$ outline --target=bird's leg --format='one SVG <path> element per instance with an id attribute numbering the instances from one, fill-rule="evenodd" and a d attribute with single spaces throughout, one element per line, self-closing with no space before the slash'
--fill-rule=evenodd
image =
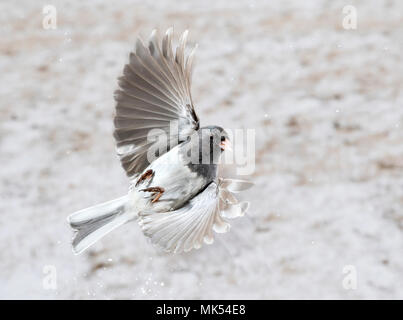
<path id="1" fill-rule="evenodd" d="M 148 170 L 140 176 L 140 177 L 136 183 L 136 187 L 145 180 L 148 179 L 152 178 L 154 174 L 154 171 L 150 169 Z"/>
<path id="2" fill-rule="evenodd" d="M 152 201 L 152 203 L 154 203 L 159 200 L 159 199 L 162 195 L 164 193 L 165 189 L 161 187 L 150 187 L 148 188 L 142 189 L 139 191 L 153 192 L 153 196 L 155 196 L 155 197 Z"/>

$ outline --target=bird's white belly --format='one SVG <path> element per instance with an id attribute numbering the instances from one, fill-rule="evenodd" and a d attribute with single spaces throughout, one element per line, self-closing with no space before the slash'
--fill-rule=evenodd
<path id="1" fill-rule="evenodd" d="M 150 164 L 139 177 L 145 172 L 149 170 L 153 170 L 153 175 L 151 179 L 146 179 L 137 186 L 136 185 L 137 180 L 134 181 L 129 193 L 129 205 L 137 212 L 147 210 L 158 212 L 164 212 L 174 210 L 179 208 L 204 187 L 204 180 L 196 175 L 198 174 L 192 171 L 186 165 L 178 152 L 179 145 Z M 153 192 L 140 191 L 151 187 L 159 187 L 165 189 L 158 201 L 151 203 L 154 197 Z"/>

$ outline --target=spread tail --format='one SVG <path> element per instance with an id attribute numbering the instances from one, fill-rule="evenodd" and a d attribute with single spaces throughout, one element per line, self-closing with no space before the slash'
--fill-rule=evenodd
<path id="1" fill-rule="evenodd" d="M 125 214 L 125 209 L 127 200 L 127 196 L 123 197 L 81 210 L 72 214 L 68 217 L 68 221 L 71 227 L 77 231 L 72 242 L 73 252 L 78 255 L 104 236 L 116 228 L 122 225 L 129 220 L 127 214 Z"/>

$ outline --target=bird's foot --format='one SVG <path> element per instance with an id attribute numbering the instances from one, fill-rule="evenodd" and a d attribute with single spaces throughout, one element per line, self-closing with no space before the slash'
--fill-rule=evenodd
<path id="1" fill-rule="evenodd" d="M 136 187 L 145 180 L 147 179 L 151 179 L 154 175 L 154 171 L 150 169 L 148 170 L 140 176 L 140 177 L 136 183 Z"/>
<path id="2" fill-rule="evenodd" d="M 152 196 L 155 197 L 152 201 L 152 203 L 154 203 L 159 200 L 159 199 L 162 195 L 164 193 L 165 189 L 161 187 L 151 187 L 143 189 L 142 189 L 139 191 L 152 192 L 153 192 Z"/>

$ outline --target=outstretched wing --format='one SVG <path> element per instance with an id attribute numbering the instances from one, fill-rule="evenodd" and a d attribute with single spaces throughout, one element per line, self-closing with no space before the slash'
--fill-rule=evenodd
<path id="1" fill-rule="evenodd" d="M 116 115 L 114 121 L 115 128 L 114 135 L 117 145 L 117 152 L 128 177 L 135 176 L 144 170 L 153 159 L 146 156 L 150 147 L 159 151 L 159 157 L 179 142 L 185 141 L 187 137 L 199 128 L 199 120 L 194 109 L 190 89 L 191 85 L 192 63 L 196 46 L 187 57 L 185 54 L 185 49 L 188 32 L 186 30 L 181 36 L 179 44 L 174 53 L 172 49 L 172 28 L 165 33 L 161 47 L 156 31 L 152 32 L 147 46 L 138 38 L 134 52 L 130 53 L 130 62 L 124 66 L 123 75 L 119 79 L 119 89 L 115 92 L 116 108 Z M 165 144 L 161 146 L 155 144 Z"/>
<path id="2" fill-rule="evenodd" d="M 218 233 L 224 233 L 229 231 L 230 226 L 226 219 L 236 218 L 244 215 L 249 206 L 249 202 L 238 202 L 233 193 L 245 190 L 250 187 L 252 183 L 240 180 L 220 179 L 218 183 L 213 182 L 202 192 L 188 202 L 188 204 L 178 210 L 165 212 L 143 212 L 139 213 L 139 223 L 145 235 L 149 237 L 153 243 L 164 249 L 165 251 L 177 253 L 190 251 L 192 248 L 199 249 L 203 243 L 210 244 L 214 242 L 213 230 Z"/>

